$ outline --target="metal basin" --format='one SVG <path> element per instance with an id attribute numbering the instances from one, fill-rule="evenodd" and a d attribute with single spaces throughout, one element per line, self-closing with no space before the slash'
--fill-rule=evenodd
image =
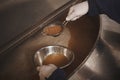
<path id="1" fill-rule="evenodd" d="M 34 62 L 34 55 L 36 51 L 43 47 L 53 45 L 59 45 L 64 46 L 68 48 L 74 52 L 75 58 L 71 65 L 64 68 L 63 69 L 66 73 L 66 77 L 70 76 L 74 71 L 85 59 L 86 58 L 93 47 L 96 41 L 98 35 L 99 29 L 99 17 L 97 16 L 95 17 L 91 17 L 86 15 L 74 22 L 70 22 L 59 36 L 55 37 L 51 36 L 43 36 L 41 33 L 43 28 L 47 25 L 48 25 L 54 21 L 64 21 L 65 18 L 67 14 L 68 9 L 67 9 L 63 7 L 56 11 L 52 14 L 45 18 L 41 20 L 33 26 L 25 31 L 22 32 L 24 33 L 20 35 L 13 39 L 12 40 L 9 44 L 8 42 L 6 46 L 0 50 L 0 80 L 39 80 L 38 72 L 37 72 L 35 63 Z M 22 17 L 21 21 L 23 21 L 24 18 L 27 19 L 26 17 Z M 16 29 L 19 30 L 17 27 L 19 26 L 15 24 Z M 32 10 L 30 7 L 29 9 L 25 9 L 28 10 Z M 33 18 L 28 19 L 31 20 L 33 20 Z M 24 23 L 20 23 L 23 24 L 26 22 L 24 20 Z M 22 12 L 24 12 L 23 10 Z M 11 28 L 10 26 L 9 28 Z M 23 8 L 23 5 L 22 6 Z M 9 17 L 8 18 L 9 20 Z"/>
<path id="2" fill-rule="evenodd" d="M 69 49 L 62 46 L 45 46 L 47 47 L 43 47 L 36 52 L 34 57 L 35 63 L 37 66 L 38 66 L 44 65 L 53 64 L 60 68 L 64 68 L 68 66 L 73 62 L 74 58 L 74 53 L 70 50 Z"/>

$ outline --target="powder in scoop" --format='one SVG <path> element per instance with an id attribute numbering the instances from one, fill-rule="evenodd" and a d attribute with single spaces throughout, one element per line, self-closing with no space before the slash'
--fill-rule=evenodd
<path id="1" fill-rule="evenodd" d="M 60 33 L 62 31 L 62 27 L 58 25 L 54 25 L 46 27 L 45 27 L 43 31 L 45 34 L 50 35 L 54 35 Z"/>

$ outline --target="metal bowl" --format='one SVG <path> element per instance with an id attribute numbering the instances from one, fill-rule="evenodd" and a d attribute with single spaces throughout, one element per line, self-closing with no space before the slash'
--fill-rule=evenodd
<path id="1" fill-rule="evenodd" d="M 60 68 L 64 68 L 70 65 L 74 59 L 74 53 L 72 51 L 65 47 L 61 46 L 45 46 L 47 47 L 43 47 L 36 52 L 34 56 L 34 60 L 36 65 L 38 66 L 50 64 L 53 64 Z"/>

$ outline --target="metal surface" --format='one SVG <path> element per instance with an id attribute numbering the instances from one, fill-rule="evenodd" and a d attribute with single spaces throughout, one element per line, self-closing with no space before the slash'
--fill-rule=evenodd
<path id="1" fill-rule="evenodd" d="M 45 27 L 48 23 L 52 23 L 54 21 L 64 21 L 65 18 L 67 14 L 68 9 L 71 4 L 72 3 L 70 3 L 65 6 L 54 12 L 55 13 L 51 15 L 39 23 L 40 24 L 33 27 L 30 31 L 25 33 L 22 37 L 15 40 L 14 44 L 11 45 L 2 51 L 1 50 L 0 57 L 0 80 L 39 80 L 38 72 L 36 71 L 36 67 L 34 63 L 34 53 L 39 49 L 42 47 L 52 45 L 61 45 L 67 47 L 73 51 L 75 55 L 75 58 L 72 64 L 63 70 L 66 72 L 66 76 L 69 76 L 83 61 L 89 53 L 95 42 L 98 35 L 99 27 L 99 18 L 98 16 L 94 17 L 84 16 L 78 20 L 74 22 L 70 22 L 60 35 L 56 37 L 50 36 L 46 36 L 41 34 L 41 30 L 40 27 Z M 67 9 L 66 7 L 67 5 Z"/>
<path id="2" fill-rule="evenodd" d="M 1 38 L 0 45 L 2 45 L 6 42 L 7 42 L 12 38 L 23 31 L 23 32 L 35 23 L 40 21 L 39 25 L 34 27 L 30 31 L 26 33 L 20 38 L 14 41 L 14 45 L 13 43 L 1 52 L 0 57 L 0 80 L 39 80 L 38 74 L 36 70 L 36 67 L 33 60 L 33 56 L 36 51 L 37 50 L 42 47 L 48 45 L 57 45 L 55 44 L 62 45 L 68 47 L 73 51 L 75 52 L 75 57 L 76 57 L 72 65 L 65 69 L 67 76 L 69 75 L 69 80 L 120 80 L 120 48 L 120 24 L 118 24 L 107 17 L 102 15 L 100 25 L 101 23 L 101 28 L 100 33 L 99 30 L 99 18 L 97 17 L 91 17 L 85 16 L 78 20 L 74 22 L 69 24 L 69 29 L 66 28 L 60 36 L 56 37 L 45 36 L 41 35 L 41 31 L 37 28 L 40 27 L 44 27 L 43 23 L 48 23 L 54 20 L 54 21 L 58 20 L 62 21 L 64 20 L 67 13 L 63 12 L 66 9 L 61 9 L 53 15 L 50 15 L 49 18 L 42 20 L 42 18 L 43 18 L 50 13 L 63 4 L 58 5 L 61 1 L 66 1 L 64 0 L 59 0 L 57 5 L 56 3 L 57 0 L 53 0 L 53 2 L 49 2 L 49 0 L 27 0 L 15 0 L 17 1 L 11 0 L 4 0 L 0 1 L 0 19 L 1 23 L 0 25 L 1 27 L 0 32 Z M 33 34 L 36 30 L 36 34 L 33 35 Z M 61 13 L 61 15 L 57 14 Z M 8 27 L 10 27 L 9 29 L 8 31 Z M 62 3 L 64 4 L 65 2 Z M 26 39 L 27 36 L 27 41 Z M 95 43 L 96 40 L 96 45 Z M 43 15 L 44 12 L 44 16 Z"/>
<path id="3" fill-rule="evenodd" d="M 68 66 L 73 62 L 74 58 L 74 53 L 72 51 L 65 47 L 61 46 L 45 46 L 47 47 L 43 47 L 36 52 L 34 58 L 35 63 L 38 67 L 39 66 L 43 65 L 43 63 L 45 59 L 46 57 L 47 59 L 47 56 L 54 54 L 62 54 L 67 58 L 68 62 L 65 64 L 64 65 L 62 64 L 64 66 L 59 66 L 57 67 L 64 68 Z M 63 59 L 61 61 L 63 61 L 64 58 L 60 58 Z M 57 57 L 57 58 L 61 59 L 58 57 Z M 59 62 L 61 62 L 59 61 L 57 61 Z M 58 63 L 60 64 L 62 63 Z M 53 57 L 52 56 L 52 58 L 53 58 Z M 54 58 L 55 60 L 55 57 Z M 53 60 L 53 62 L 54 62 L 54 61 Z M 52 64 L 52 63 L 51 62 L 51 64 Z"/>
<path id="4" fill-rule="evenodd" d="M 4 45 L 7 45 L 9 41 L 13 40 L 13 38 L 17 37 L 24 32 L 30 28 L 33 28 L 34 26 L 35 25 L 47 16 L 52 13 L 57 9 L 64 5 L 65 4 L 71 0 L 0 0 L 0 45 L 1 49 Z"/>
<path id="5" fill-rule="evenodd" d="M 62 23 L 64 27 L 68 24 L 69 21 L 64 20 L 63 23 Z"/>
<path id="6" fill-rule="evenodd" d="M 115 22 L 111 21 L 106 25 L 107 24 L 102 25 L 102 24 L 108 20 L 101 18 L 103 22 L 102 22 L 101 26 L 103 26 L 99 32 L 99 20 L 99 16 L 91 17 L 86 15 L 74 22 L 70 22 L 60 35 L 56 37 L 50 36 L 46 36 L 41 34 L 41 28 L 45 27 L 48 23 L 52 23 L 54 21 L 64 21 L 65 18 L 67 14 L 68 8 L 74 3 L 72 2 L 71 2 L 56 11 L 55 10 L 59 7 L 64 4 L 66 0 L 44 0 L 46 1 L 38 0 L 34 0 L 28 1 L 22 0 L 13 1 L 15 0 L 4 0 L 6 1 L 1 1 L 0 10 L 0 15 L 1 26 L 5 26 L 0 30 L 2 36 L 1 41 L 0 40 L 1 44 L 2 45 L 18 34 L 23 32 L 25 33 L 18 38 L 12 41 L 12 43 L 3 49 L 0 50 L 0 80 L 39 80 L 38 72 L 36 71 L 36 67 L 34 63 L 34 53 L 39 49 L 45 46 L 52 45 L 61 45 L 67 47 L 72 50 L 75 54 L 75 59 L 71 65 L 64 69 L 63 69 L 66 73 L 66 77 L 69 77 L 69 79 L 74 80 L 120 80 L 119 77 L 120 70 L 119 69 L 120 63 L 119 53 L 120 47 L 119 42 L 120 44 L 119 34 L 120 30 L 119 25 L 113 29 L 112 25 L 116 24 Z M 8 26 L 10 26 L 10 31 L 9 33 Z M 38 23 L 39 24 L 35 25 L 34 24 Z M 26 31 L 29 27 L 30 29 Z M 49 13 L 54 12 L 53 14 Z M 49 16 L 46 15 L 50 14 Z M 98 37 L 98 31 L 99 35 Z M 110 28 L 108 27 L 111 26 Z"/>
<path id="7" fill-rule="evenodd" d="M 101 27 L 97 41 L 94 47 L 90 53 L 90 54 L 82 64 L 83 65 L 80 65 L 76 71 L 69 79 L 70 80 L 120 80 L 120 24 L 117 23 L 109 18 L 105 15 L 101 15 L 100 18 L 101 23 Z"/>
<path id="8" fill-rule="evenodd" d="M 50 6 L 49 7 L 46 7 L 46 4 L 43 3 L 43 2 L 41 2 L 42 5 L 39 5 L 39 6 L 34 6 L 35 9 L 34 10 L 36 10 L 36 8 L 40 8 L 40 10 L 39 9 L 40 13 L 41 13 L 40 16 L 43 17 L 42 19 L 38 18 L 39 17 L 39 15 L 36 15 L 36 12 L 33 11 L 33 9 L 30 8 L 33 7 L 33 6 L 29 7 L 26 6 L 27 4 L 25 5 L 25 9 L 27 8 L 27 10 L 25 10 L 25 11 L 27 11 L 26 13 L 27 13 L 27 17 L 30 17 L 30 19 L 26 18 L 26 15 L 24 15 L 24 13 L 23 13 L 23 18 L 18 19 L 17 17 L 15 17 L 15 20 L 11 20 L 14 19 L 14 18 L 10 18 L 10 16 L 15 16 L 13 13 L 14 13 L 14 11 L 18 13 L 15 13 L 16 14 L 16 16 L 19 16 L 17 15 L 18 14 L 20 13 L 21 14 L 21 12 L 23 12 L 24 11 L 24 9 L 21 9 L 21 7 L 24 8 L 23 5 L 20 5 L 20 9 L 19 8 L 17 8 L 18 11 L 16 11 L 16 7 L 15 7 L 16 5 L 12 7 L 12 9 L 10 8 L 10 14 L 7 15 L 8 17 L 4 16 L 5 14 L 4 11 L 1 11 L 1 13 L 4 13 L 4 15 L 3 14 L 1 14 L 2 17 L 7 17 L 3 19 L 3 18 L 1 18 L 2 20 L 1 21 L 3 21 L 2 23 L 4 24 L 5 23 L 5 25 L 7 25 L 6 27 L 4 27 L 4 29 L 0 29 L 0 30 L 2 30 L 2 31 L 0 31 L 2 33 L 0 34 L 2 38 L 0 39 L 1 41 L 0 41 L 2 44 L 1 45 L 4 44 L 3 46 L 0 46 L 0 54 L 4 52 L 10 48 L 21 42 L 24 40 L 30 37 L 31 35 L 35 34 L 37 32 L 42 29 L 41 28 L 43 28 L 43 26 L 44 26 L 49 23 L 52 19 L 55 18 L 57 15 L 59 15 L 60 13 L 64 12 L 65 10 L 68 9 L 71 5 L 76 4 L 77 2 L 80 2 L 81 0 L 71 0 L 71 1 L 68 1 L 68 3 L 66 2 L 66 4 L 63 2 L 65 5 L 62 6 L 62 4 L 60 2 L 57 3 L 61 4 L 62 7 L 59 8 L 59 7 L 56 9 L 56 7 L 52 11 L 49 11 L 49 9 L 44 9 L 46 13 L 46 14 L 43 14 L 43 11 L 40 11 L 43 10 L 43 8 L 49 8 Z M 38 22 L 37 21 L 35 21 L 35 25 L 33 23 L 32 26 L 29 27 L 29 28 L 26 29 L 22 29 L 28 27 L 30 23 L 31 24 L 32 22 L 28 22 L 28 25 L 26 25 L 26 22 L 27 20 L 26 19 L 28 19 L 28 21 L 30 21 L 33 20 L 33 18 L 31 18 L 32 16 L 36 16 L 35 20 L 37 18 L 37 19 L 40 19 Z M 10 19 L 10 21 L 13 21 L 13 22 L 10 22 L 10 24 L 12 23 L 13 25 L 8 25 L 5 23 L 5 21 L 3 21 L 5 19 L 6 21 L 7 19 L 9 20 Z M 33 12 L 33 15 L 32 16 L 31 15 L 28 15 L 28 12 Z M 51 6 L 54 6 L 56 4 L 56 1 L 53 0 L 54 2 L 53 3 L 55 4 Z M 8 26 L 12 26 L 13 28 L 9 28 L 9 30 L 8 30 Z M 22 22 L 22 23 L 16 25 L 15 23 Z M 18 25 L 24 25 L 24 27 L 21 26 L 18 28 Z M 31 4 L 33 4 L 34 2 L 33 3 L 31 2 Z M 42 7 L 39 7 L 39 6 L 42 6 Z M 30 11 L 27 11 L 27 10 L 30 10 Z M 48 10 L 50 13 L 48 13 Z M 25 19 L 25 21 L 23 19 Z M 12 32 L 14 32 L 13 34 Z M 15 11 L 14 8 L 15 8 Z M 17 22 L 14 22 L 17 21 Z M 18 29 L 21 28 L 21 29 Z M 5 31 L 5 34 L 4 34 Z M 9 36 L 6 36 L 9 35 Z M 13 2 L 15 2 L 13 1 Z M 28 1 L 28 2 L 30 2 Z M 51 2 L 53 2 L 51 1 Z M 6 29 L 4 30 L 4 29 Z M 20 31 L 20 33 L 19 32 Z M 4 2 L 4 1 L 3 1 Z M 55 3 L 54 2 L 55 2 Z M 36 4 L 35 4 L 36 5 Z M 43 5 L 43 6 L 42 5 Z M 5 7 L 6 7 L 6 6 Z M 5 8 L 6 9 L 6 8 Z M 9 8 L 8 9 L 9 9 Z M 3 9 L 4 10 L 4 9 Z M 12 10 L 13 9 L 13 10 Z M 51 10 L 51 9 L 50 10 Z M 8 12 L 7 12 L 8 13 Z M 39 14 L 39 13 L 38 14 Z M 45 16 L 44 15 L 45 15 Z M 44 16 L 44 17 L 43 16 Z M 3 27 L 2 27 L 3 28 Z M 18 31 L 17 31 L 18 30 Z M 13 37 L 12 37 L 13 36 Z M 12 39 L 12 40 L 11 40 Z M 4 44 L 5 43 L 5 44 Z"/>

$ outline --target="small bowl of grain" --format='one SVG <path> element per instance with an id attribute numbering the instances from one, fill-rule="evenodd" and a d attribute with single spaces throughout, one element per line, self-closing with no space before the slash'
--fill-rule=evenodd
<path id="1" fill-rule="evenodd" d="M 69 49 L 65 47 L 61 46 L 48 46 L 40 48 L 35 54 L 34 57 L 35 64 L 38 66 L 46 65 L 51 64 L 53 64 L 60 68 L 64 68 L 68 66 L 73 62 L 74 58 L 74 53 Z"/>
<path id="2" fill-rule="evenodd" d="M 43 34 L 50 36 L 54 36 L 55 37 L 59 35 L 60 35 L 63 30 L 63 27 L 62 23 L 58 22 L 56 22 L 51 24 L 50 24 L 44 27 L 42 33 L 43 31 Z"/>

